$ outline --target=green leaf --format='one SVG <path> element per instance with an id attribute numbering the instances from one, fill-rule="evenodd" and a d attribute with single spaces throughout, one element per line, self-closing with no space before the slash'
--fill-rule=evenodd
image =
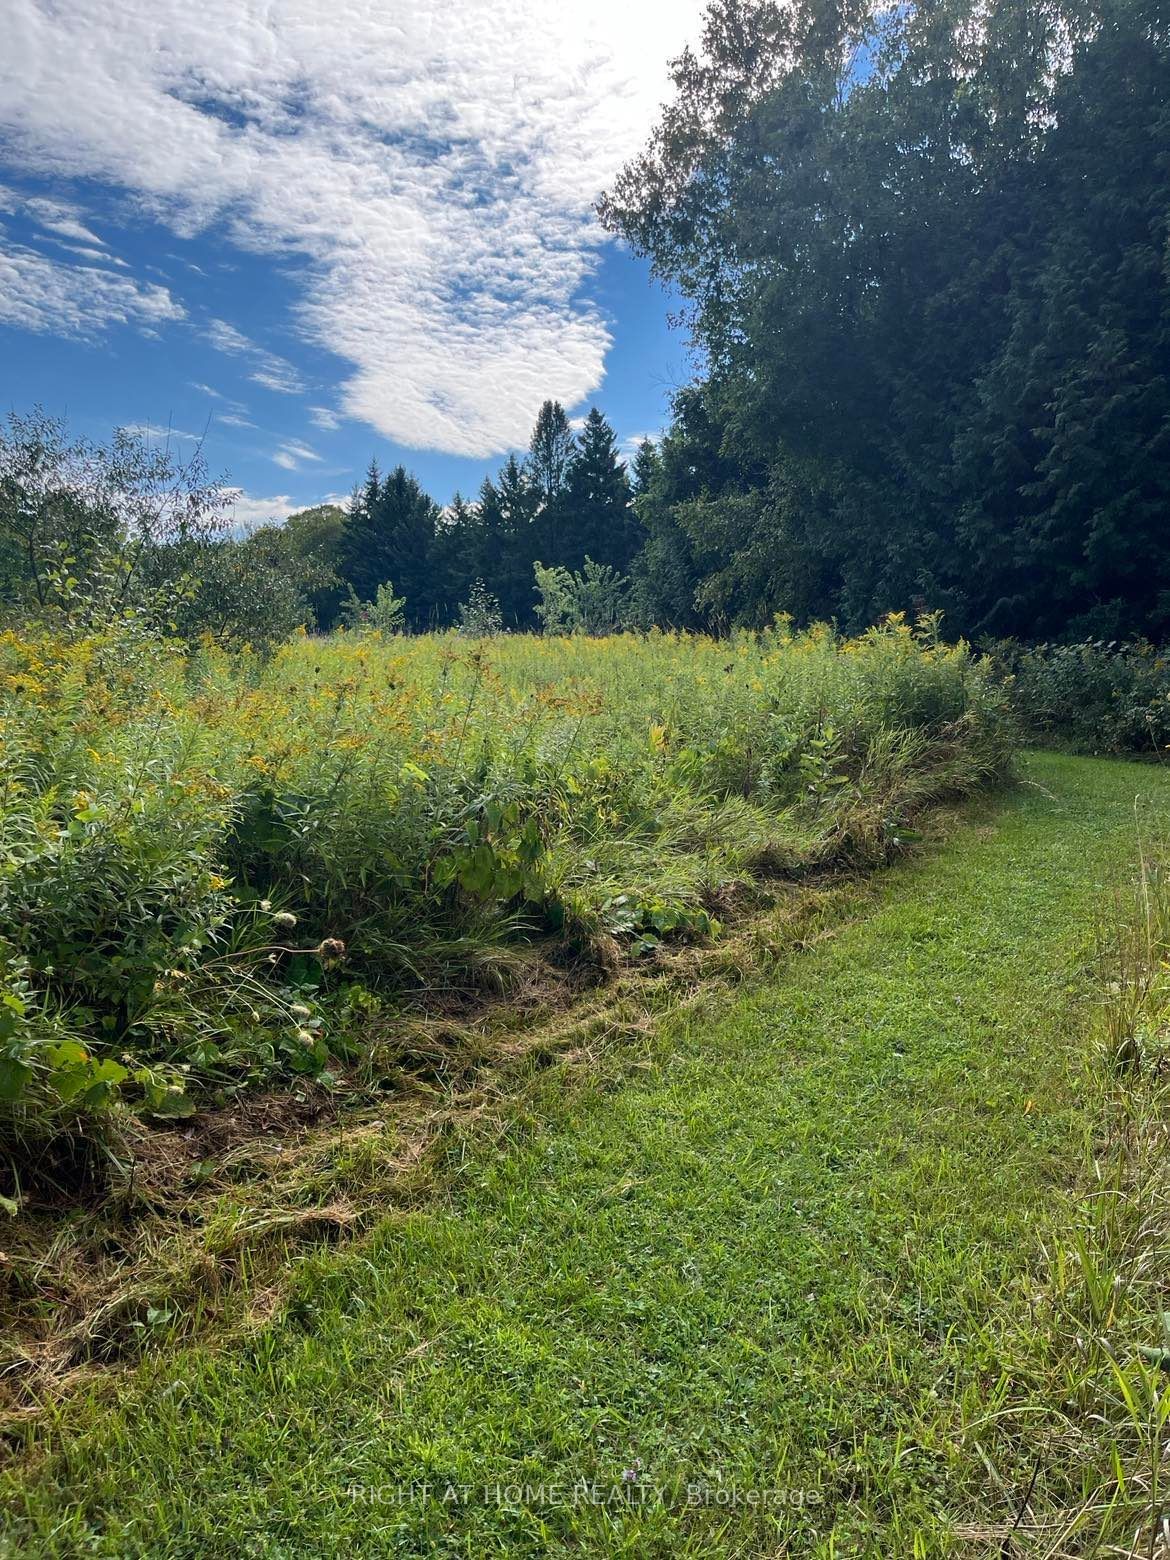
<path id="1" fill-rule="evenodd" d="M 150 1114 L 169 1119 L 184 1119 L 195 1114 L 197 1108 L 194 1102 L 184 1093 L 167 1089 L 158 1091 L 158 1097 L 148 1105 Z"/>
<path id="2" fill-rule="evenodd" d="M 0 1057 L 0 1101 L 10 1102 L 19 1098 L 32 1076 L 32 1068 L 12 1057 Z"/>
<path id="3" fill-rule="evenodd" d="M 77 1066 L 89 1062 L 89 1054 L 85 1047 L 75 1041 L 68 1040 L 59 1043 L 48 1052 L 48 1060 L 51 1066 L 56 1069 Z"/>

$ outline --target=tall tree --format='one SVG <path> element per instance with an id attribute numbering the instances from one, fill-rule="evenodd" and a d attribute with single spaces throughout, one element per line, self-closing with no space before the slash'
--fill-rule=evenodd
<path id="1" fill-rule="evenodd" d="M 338 574 L 363 600 L 373 600 L 379 586 L 391 582 L 397 594 L 405 597 L 407 622 L 416 630 L 430 625 L 438 605 L 435 595 L 432 556 L 440 515 L 439 508 L 402 464 L 398 466 L 384 479 L 380 479 L 376 465 L 372 464 L 364 484 L 353 494 L 342 538 Z"/>
<path id="2" fill-rule="evenodd" d="M 722 455 L 723 429 L 714 416 L 709 393 L 701 388 L 683 390 L 675 397 L 673 424 L 657 448 L 646 441 L 639 449 L 635 465 L 635 508 L 642 544 L 631 569 L 635 615 L 647 626 L 654 623 L 681 629 L 705 626 L 728 616 L 706 599 L 697 599 L 705 584 L 716 576 L 721 563 L 720 544 L 709 525 L 706 507 L 740 491 L 744 475 L 739 463 Z"/>
<path id="3" fill-rule="evenodd" d="M 689 321 L 707 362 L 703 394 L 735 481 L 684 500 L 675 515 L 697 551 L 700 603 L 752 620 L 779 608 L 861 624 L 889 608 L 943 605 L 955 627 L 983 634 L 1170 629 L 1170 555 L 1163 532 L 1170 478 L 1170 273 L 1167 269 L 1170 37 L 1159 0 L 944 0 L 936 5 L 886 7 L 875 0 L 713 0 L 701 55 L 685 53 L 675 67 L 676 95 L 645 154 L 626 169 L 602 204 L 603 220 L 626 236 L 688 300 Z"/>
<path id="4" fill-rule="evenodd" d="M 576 443 L 563 406 L 559 401 L 547 400 L 541 406 L 530 442 L 528 464 L 530 474 L 540 500 L 545 505 L 551 504 L 563 493 L 576 447 Z"/>
<path id="5" fill-rule="evenodd" d="M 456 622 L 460 605 L 466 601 L 473 582 L 482 576 L 485 558 L 480 511 L 457 490 L 438 521 L 432 555 L 432 588 L 437 605 L 436 614 L 437 622 L 445 626 Z"/>
<path id="6" fill-rule="evenodd" d="M 525 465 L 536 496 L 538 512 L 534 542 L 535 553 L 558 560 L 569 543 L 571 521 L 568 482 L 572 464 L 577 452 L 577 444 L 562 405 L 559 401 L 547 400 L 542 404 L 533 432 Z"/>
<path id="7" fill-rule="evenodd" d="M 285 554 L 301 574 L 317 628 L 327 632 L 335 624 L 343 592 L 337 573 L 346 521 L 346 510 L 338 504 L 322 504 L 291 514 L 281 528 Z"/>
<path id="8" fill-rule="evenodd" d="M 560 556 L 549 560 L 579 570 L 587 556 L 599 564 L 608 564 L 624 574 L 639 542 L 628 472 L 618 454 L 615 432 L 598 408 L 592 407 L 584 423 L 577 450 L 568 469 L 565 534 Z"/>
<path id="9" fill-rule="evenodd" d="M 537 555 L 535 522 L 539 507 L 539 494 L 526 469 L 514 455 L 510 455 L 495 480 L 485 479 L 480 491 L 479 508 L 483 555 L 479 575 L 490 593 L 498 599 L 506 626 L 513 628 L 529 628 L 534 623 L 533 564 Z"/>

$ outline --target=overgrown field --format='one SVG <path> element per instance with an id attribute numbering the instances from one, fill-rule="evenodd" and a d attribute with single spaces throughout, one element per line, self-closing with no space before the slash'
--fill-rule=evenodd
<path id="1" fill-rule="evenodd" d="M 720 917 L 755 877 L 836 862 L 873 863 L 897 848 L 919 808 L 1005 774 L 1013 731 L 1002 690 L 965 648 L 938 643 L 933 627 L 894 620 L 854 640 L 785 630 L 724 640 L 656 634 L 602 639 L 505 636 L 473 643 L 457 636 L 296 638 L 270 658 L 174 645 L 145 636 L 133 624 L 89 638 L 0 636 L 0 973 L 0 1123 L 11 1198 L 55 1144 L 78 1141 L 114 1103 L 171 1118 L 297 1074 L 329 1086 L 341 1065 L 375 1074 L 394 1065 L 405 1007 L 479 1003 L 538 959 L 609 965 L 626 958 L 652 958 L 663 939 L 718 936 Z"/>

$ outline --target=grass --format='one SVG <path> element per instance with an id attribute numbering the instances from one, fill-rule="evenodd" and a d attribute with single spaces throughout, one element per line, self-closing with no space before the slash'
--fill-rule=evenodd
<path id="1" fill-rule="evenodd" d="M 375 1555 L 884 1556 L 1031 1552 L 1039 1497 L 1052 1506 L 1084 1494 L 1083 1469 L 1068 1461 L 1068 1407 L 1051 1398 L 1062 1357 L 1052 1315 L 1056 1247 L 1083 1207 L 1085 1157 L 1103 1145 L 1101 1055 L 1092 1036 L 1093 944 L 1103 891 L 1135 858 L 1134 795 L 1165 825 L 1170 787 L 1161 771 L 1047 756 L 1028 760 L 1025 786 L 933 851 L 892 870 L 869 913 L 732 999 L 720 991 L 659 1024 L 620 1075 L 551 1066 L 501 1138 L 450 1133 L 443 1195 L 389 1218 L 365 1241 L 305 1263 L 280 1315 L 246 1342 L 153 1358 L 121 1392 L 84 1391 L 35 1432 L 30 1458 L 3 1485 L 8 1553 L 26 1555 Z M 1081 1439 L 1079 1456 L 1105 1456 L 1105 1443 Z"/>

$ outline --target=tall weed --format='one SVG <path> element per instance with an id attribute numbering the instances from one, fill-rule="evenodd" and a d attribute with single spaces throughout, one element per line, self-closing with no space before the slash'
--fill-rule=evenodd
<path id="1" fill-rule="evenodd" d="M 292 1075 L 322 1075 L 361 1049 L 351 1015 L 391 1010 L 411 992 L 454 1003 L 505 975 L 508 942 L 541 937 L 586 958 L 647 957 L 664 938 L 714 935 L 726 891 L 767 865 L 797 871 L 831 860 L 876 861 L 900 844 L 915 809 L 1002 776 L 1011 757 L 1012 725 L 1001 690 L 963 646 L 942 646 L 932 627 L 893 619 L 856 640 L 786 628 L 724 641 L 668 634 L 567 637 L 341 634 L 326 640 L 298 636 L 267 657 L 205 643 L 185 653 L 127 623 L 87 637 L 0 634 L 0 956 L 8 1030 L 0 1036 L 0 1098 L 9 1112 L 61 1105 L 94 1112 L 118 1095 L 155 1115 L 183 1116 L 205 1100 Z"/>

